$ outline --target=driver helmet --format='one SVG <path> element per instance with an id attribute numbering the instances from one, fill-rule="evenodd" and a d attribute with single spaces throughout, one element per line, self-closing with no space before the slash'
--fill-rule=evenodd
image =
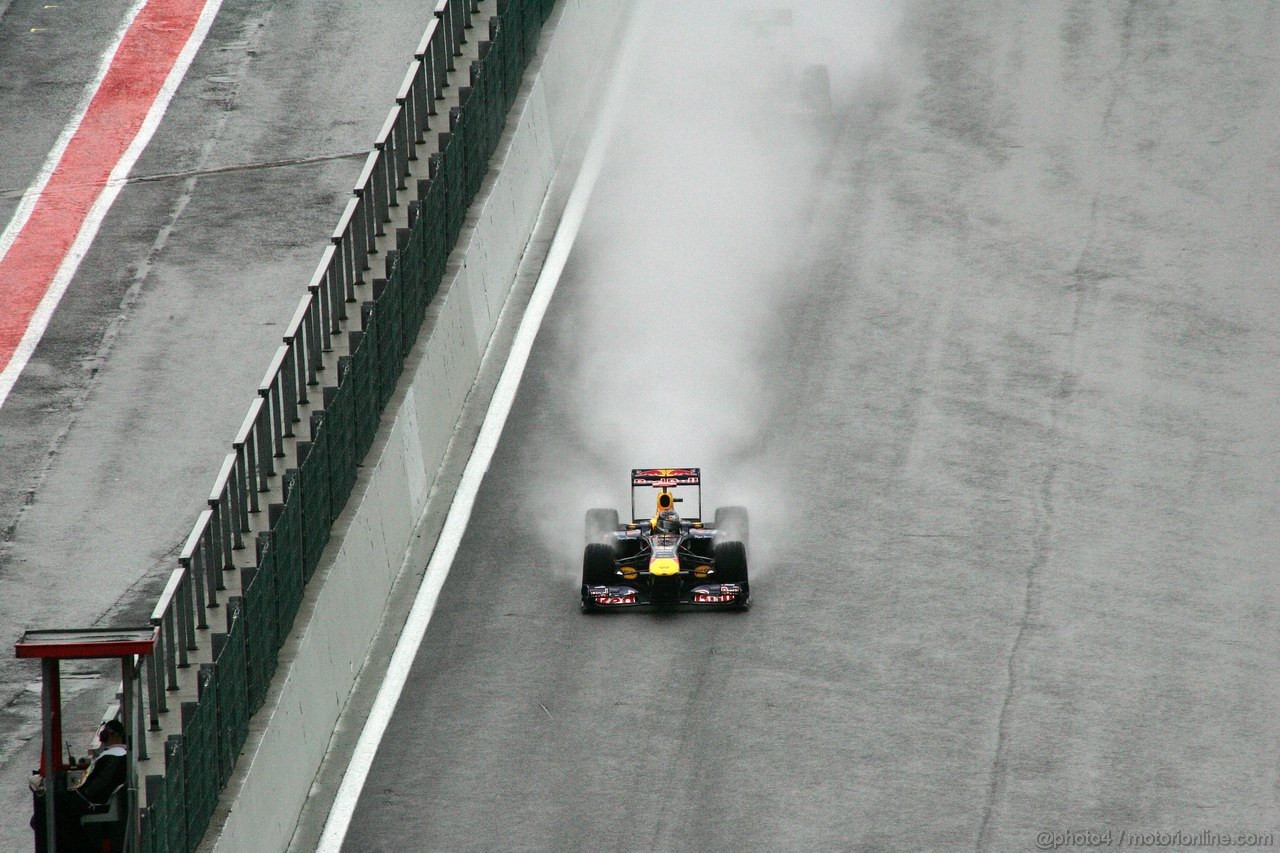
<path id="1" fill-rule="evenodd" d="M 670 535 L 674 535 L 680 533 L 681 523 L 679 515 L 673 510 L 668 509 L 663 511 L 658 514 L 655 528 L 657 532 Z"/>

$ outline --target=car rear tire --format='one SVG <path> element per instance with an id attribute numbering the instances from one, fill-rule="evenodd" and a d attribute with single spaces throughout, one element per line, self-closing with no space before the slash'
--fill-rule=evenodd
<path id="1" fill-rule="evenodd" d="M 587 544 L 600 543 L 606 535 L 616 532 L 620 527 L 618 511 L 614 509 L 593 508 L 587 511 L 585 521 L 585 539 Z"/>
<path id="2" fill-rule="evenodd" d="M 714 528 L 723 535 L 726 541 L 736 540 L 741 542 L 745 545 L 749 540 L 749 520 L 747 508 L 740 506 L 725 506 L 717 509 L 714 518 Z"/>
<path id="3" fill-rule="evenodd" d="M 726 541 L 716 544 L 714 549 L 715 569 L 715 580 L 720 583 L 732 583 L 739 584 L 744 590 L 744 601 L 749 598 L 749 575 L 745 544 L 740 541 Z"/>

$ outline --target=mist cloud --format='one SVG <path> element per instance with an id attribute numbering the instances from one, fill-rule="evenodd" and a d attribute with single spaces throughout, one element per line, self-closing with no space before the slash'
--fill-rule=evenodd
<path id="1" fill-rule="evenodd" d="M 588 282 L 572 310 L 580 317 L 564 346 L 572 352 L 564 379 L 563 444 L 576 475 L 558 483 L 567 510 L 597 505 L 626 508 L 627 472 L 634 466 L 702 466 L 707 480 L 705 506 L 766 500 L 763 465 L 775 438 L 761 433 L 775 396 L 763 366 L 780 333 L 777 310 L 789 289 L 799 287 L 811 197 L 830 146 L 839 142 L 844 113 L 892 25 L 892 10 L 882 2 L 807 3 L 784 7 L 744 2 L 693 3 L 656 0 L 647 13 L 640 66 L 632 75 L 604 170 L 574 249 L 574 273 Z M 830 79 L 832 114 L 805 104 L 800 94 L 806 69 L 817 64 Z M 565 555 L 576 574 L 576 549 Z M 559 526 L 550 539 L 561 543 L 565 530 Z"/>

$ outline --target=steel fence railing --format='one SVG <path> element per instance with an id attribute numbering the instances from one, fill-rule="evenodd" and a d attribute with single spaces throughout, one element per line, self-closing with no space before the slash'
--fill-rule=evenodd
<path id="1" fill-rule="evenodd" d="M 480 0 L 438 0 L 343 210 L 217 474 L 150 618 L 159 633 L 154 654 L 138 664 L 144 685 L 138 692 L 139 716 L 163 743 L 163 772 L 147 776 L 139 837 L 143 851 L 195 850 L 247 734 L 248 716 L 262 706 L 305 590 L 355 482 L 357 467 L 368 450 L 431 300 L 440 288 L 449 254 L 460 236 L 467 208 L 478 191 L 552 0 L 499 0 L 485 30 L 489 39 L 464 52 L 482 6 Z M 431 117 L 446 113 L 449 127 L 432 138 Z M 211 629 L 209 610 L 224 612 L 225 633 Z M 384 259 L 375 269 L 370 257 L 382 253 Z"/>

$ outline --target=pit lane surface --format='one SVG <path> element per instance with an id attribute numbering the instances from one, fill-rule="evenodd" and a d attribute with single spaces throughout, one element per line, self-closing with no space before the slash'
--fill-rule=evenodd
<path id="1" fill-rule="evenodd" d="M 205 498 L 213 477 L 334 225 L 427 21 L 421 2 L 256 0 L 224 5 L 152 141 L 137 163 L 15 388 L 0 411 L 0 646 L 14 642 L 25 627 L 55 627 L 144 621 Z M 6 223 L 77 104 L 131 2 L 53 3 L 13 0 L 0 15 L 0 220 Z M 28 849 L 26 774 L 39 762 L 38 676 L 31 666 L 0 654 L 0 799 L 8 816 L 0 824 L 0 850 Z M 79 754 L 109 698 L 98 664 L 69 668 L 63 682 L 71 744 Z"/>
<path id="2" fill-rule="evenodd" d="M 699 127 L 660 120 L 655 99 L 698 99 L 697 87 L 638 87 L 635 107 L 547 318 L 461 548 L 348 833 L 345 850 L 1029 850 L 1043 831 L 1277 831 L 1278 565 L 1277 333 L 1280 329 L 1280 164 L 1275 154 L 1280 9 L 1274 4 L 1135 4 L 908 4 L 883 49 L 861 68 L 834 141 L 811 152 L 805 198 L 769 209 L 734 164 L 758 148 L 738 139 L 721 161 L 691 141 Z M 703 464 L 710 505 L 746 500 L 753 512 L 753 609 L 748 613 L 578 614 L 574 598 L 582 508 L 623 503 L 629 466 Z M 713 42 L 689 24 L 686 60 Z"/>

